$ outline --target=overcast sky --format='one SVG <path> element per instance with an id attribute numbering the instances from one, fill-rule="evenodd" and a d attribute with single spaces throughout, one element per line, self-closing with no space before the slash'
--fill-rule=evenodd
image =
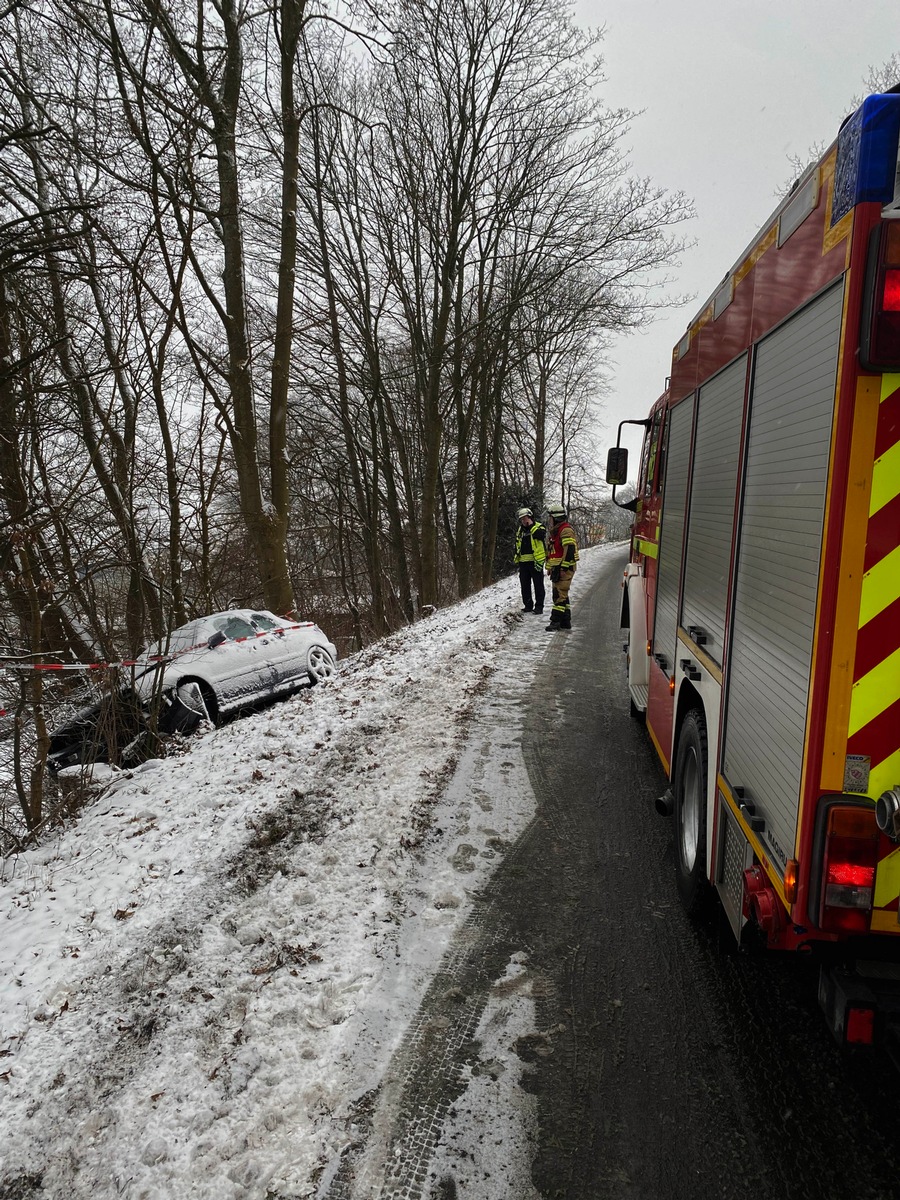
<path id="1" fill-rule="evenodd" d="M 622 339 L 615 347 L 612 392 L 606 406 L 608 434 L 614 439 L 616 423 L 627 417 L 642 417 L 663 389 L 673 348 L 690 321 L 775 208 L 777 189 L 791 178 L 791 155 L 805 156 L 812 146 L 830 144 L 871 66 L 879 66 L 900 48 L 900 7 L 895 0 L 675 0 L 578 0 L 575 11 L 579 23 L 606 27 L 603 50 L 608 80 L 602 97 L 609 106 L 641 110 L 627 138 L 635 171 L 671 191 L 682 190 L 693 198 L 697 214 L 684 231 L 695 242 L 672 273 L 671 293 L 693 294 L 694 300 L 656 321 L 649 331 Z M 628 464 L 633 478 L 637 463 Z"/>

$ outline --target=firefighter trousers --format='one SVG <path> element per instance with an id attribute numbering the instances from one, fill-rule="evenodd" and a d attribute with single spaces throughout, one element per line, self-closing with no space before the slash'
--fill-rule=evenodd
<path id="1" fill-rule="evenodd" d="M 550 617 L 550 625 L 562 628 L 571 628 L 571 610 L 569 598 L 569 591 L 574 573 L 574 569 L 558 568 L 551 573 L 553 605 Z"/>
<path id="2" fill-rule="evenodd" d="M 537 566 L 532 561 L 519 564 L 519 575 L 523 607 L 525 611 L 543 612 L 545 600 L 545 587 L 542 567 Z"/>

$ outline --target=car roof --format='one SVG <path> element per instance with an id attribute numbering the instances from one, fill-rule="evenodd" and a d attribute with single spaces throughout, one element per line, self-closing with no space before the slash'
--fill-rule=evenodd
<path id="1" fill-rule="evenodd" d="M 280 617 L 268 610 L 258 606 L 258 608 L 232 608 L 200 616 L 185 624 L 170 631 L 169 637 L 194 626 L 203 625 L 218 619 L 226 619 L 232 617 L 238 617 L 249 622 L 254 616 L 259 615 L 281 623 L 287 624 L 284 618 Z"/>
<path id="2" fill-rule="evenodd" d="M 232 608 L 193 618 L 192 620 L 169 631 L 161 638 L 149 643 L 145 650 L 152 650 L 164 647 L 171 640 L 192 630 L 198 633 L 208 625 L 219 620 L 237 617 L 249 623 L 255 615 L 263 616 L 280 624 L 289 626 L 290 622 L 266 609 L 260 608 Z"/>

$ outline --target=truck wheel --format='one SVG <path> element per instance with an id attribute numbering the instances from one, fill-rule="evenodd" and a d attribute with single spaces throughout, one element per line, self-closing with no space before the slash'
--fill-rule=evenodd
<path id="1" fill-rule="evenodd" d="M 691 709 L 684 718 L 678 740 L 673 787 L 674 794 L 676 882 L 683 908 L 690 916 L 697 916 L 708 904 L 711 892 L 705 869 L 706 833 L 706 809 L 708 757 L 707 732 L 704 717 L 697 709 Z"/>

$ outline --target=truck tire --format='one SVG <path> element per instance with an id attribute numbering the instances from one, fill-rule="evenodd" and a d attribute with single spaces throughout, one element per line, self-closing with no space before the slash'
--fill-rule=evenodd
<path id="1" fill-rule="evenodd" d="M 706 836 L 706 806 L 708 759 L 708 743 L 705 719 L 701 711 L 691 708 L 683 719 L 678 740 L 673 781 L 675 828 L 675 865 L 677 886 L 683 909 L 691 916 L 697 916 L 710 905 L 711 891 L 705 868 Z"/>

